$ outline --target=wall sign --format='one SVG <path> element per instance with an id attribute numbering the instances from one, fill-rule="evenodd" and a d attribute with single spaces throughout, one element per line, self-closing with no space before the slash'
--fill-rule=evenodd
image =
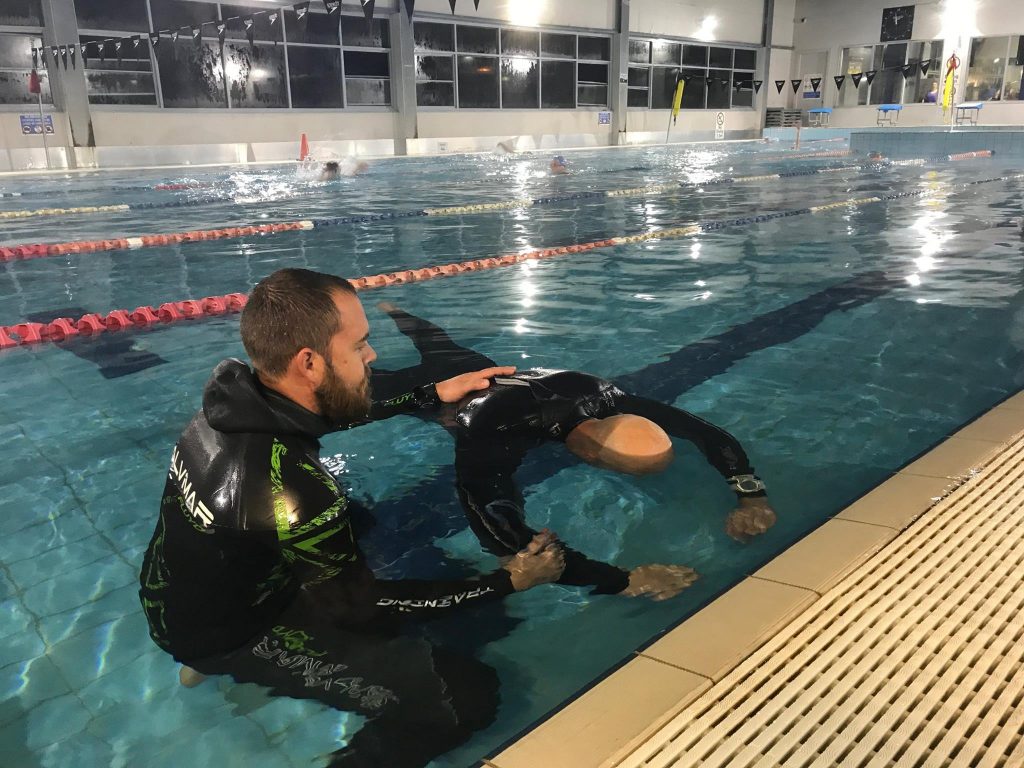
<path id="1" fill-rule="evenodd" d="M 43 134 L 45 126 L 45 133 L 50 135 L 54 134 L 54 128 L 52 115 L 46 115 L 41 119 L 39 115 L 20 115 L 21 130 L 23 135 L 39 135 Z"/>

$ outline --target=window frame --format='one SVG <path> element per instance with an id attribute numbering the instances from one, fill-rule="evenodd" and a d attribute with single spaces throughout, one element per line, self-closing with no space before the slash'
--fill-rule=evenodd
<path id="1" fill-rule="evenodd" d="M 886 71 L 876 66 L 875 62 L 884 62 L 884 51 L 886 46 L 895 45 L 906 45 L 903 66 L 909 63 L 910 52 L 915 45 L 927 45 L 934 46 L 937 42 L 943 50 L 945 41 L 941 38 L 925 39 L 915 38 L 908 40 L 846 44 L 839 47 L 839 61 L 840 71 L 835 73 L 845 75 L 848 82 L 844 82 L 843 90 L 836 88 L 832 108 L 843 108 L 876 107 L 881 104 L 898 103 L 904 107 L 913 105 L 930 106 L 934 105 L 915 101 L 905 102 L 908 78 L 902 79 L 902 90 L 899 102 L 885 101 L 873 101 L 872 90 L 875 81 L 867 87 L 867 101 L 863 104 L 859 103 L 860 86 L 856 86 L 858 91 L 857 104 L 840 104 L 846 89 L 851 86 L 850 73 L 844 71 L 843 61 L 848 58 L 850 50 L 865 48 L 871 49 L 870 59 L 872 63 L 868 70 L 861 69 L 862 73 L 871 69 L 878 69 L 879 73 Z M 929 71 L 941 71 L 944 53 L 939 53 L 938 69 Z M 892 71 L 902 78 L 898 68 Z M 915 59 L 919 64 L 921 59 Z M 935 61 L 934 57 L 928 61 Z"/>

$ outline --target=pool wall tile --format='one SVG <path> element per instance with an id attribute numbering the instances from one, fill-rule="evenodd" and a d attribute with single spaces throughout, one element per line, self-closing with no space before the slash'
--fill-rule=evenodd
<path id="1" fill-rule="evenodd" d="M 895 530 L 902 530 L 919 517 L 953 486 L 949 479 L 899 473 L 842 511 L 835 519 L 889 527 Z"/>
<path id="2" fill-rule="evenodd" d="M 574 702 L 571 707 L 558 713 L 521 740 L 487 762 L 498 768 L 532 768 L 562 766 L 576 768 L 596 768 L 611 754 L 619 750 L 683 703 L 691 700 L 710 687 L 712 680 L 642 656 L 632 660 Z"/>
<path id="3" fill-rule="evenodd" d="M 818 596 L 811 590 L 756 578 L 747 578 L 659 640 L 642 651 L 641 656 L 671 664 L 716 681 L 762 643 L 764 638 L 772 635 L 815 600 Z"/>
<path id="4" fill-rule="evenodd" d="M 998 406 L 954 435 L 959 439 L 969 439 L 989 441 L 1002 443 L 1007 441 L 1024 429 L 1024 411 Z"/>
<path id="5" fill-rule="evenodd" d="M 877 552 L 897 535 L 897 531 L 891 528 L 846 520 L 833 519 L 811 533 L 754 573 L 755 577 L 812 590 L 820 594 Z"/>
<path id="6" fill-rule="evenodd" d="M 1004 409 L 1024 411 L 1024 392 L 1019 392 L 1005 401 L 998 407 Z"/>

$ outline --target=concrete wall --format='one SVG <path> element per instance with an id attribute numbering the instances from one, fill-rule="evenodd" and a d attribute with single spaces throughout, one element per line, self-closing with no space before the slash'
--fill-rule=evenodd
<path id="1" fill-rule="evenodd" d="M 702 32 L 709 32 L 705 39 L 741 43 L 760 44 L 762 36 L 762 20 L 764 5 L 763 0 L 718 0 L 714 3 L 692 3 L 679 0 L 632 0 L 630 14 L 630 31 L 639 33 L 672 37 L 702 38 Z M 713 26 L 706 27 L 705 22 L 710 16 L 714 21 Z"/>

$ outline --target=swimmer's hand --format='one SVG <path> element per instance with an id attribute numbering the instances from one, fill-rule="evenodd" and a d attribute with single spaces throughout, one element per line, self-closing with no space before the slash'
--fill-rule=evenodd
<path id="1" fill-rule="evenodd" d="M 746 543 L 754 536 L 762 534 L 775 524 L 777 518 L 766 497 L 747 497 L 740 499 L 737 507 L 728 517 L 726 521 L 726 533 L 732 538 L 742 543 Z"/>
<path id="2" fill-rule="evenodd" d="M 445 403 L 454 403 L 459 401 L 470 393 L 488 388 L 491 383 L 491 379 L 496 376 L 509 376 L 515 373 L 515 367 L 495 367 L 461 375 L 438 383 L 435 386 L 439 399 Z"/>
<path id="3" fill-rule="evenodd" d="M 563 573 L 565 566 L 564 552 L 556 536 L 545 528 L 534 537 L 526 547 L 501 566 L 510 573 L 513 587 L 518 593 L 539 585 L 556 581 Z"/>
<path id="4" fill-rule="evenodd" d="M 646 596 L 655 601 L 662 601 L 674 597 L 691 585 L 697 580 L 698 574 L 692 569 L 685 566 L 653 564 L 637 566 L 630 572 L 628 587 L 619 594 L 629 597 L 635 597 Z"/>

